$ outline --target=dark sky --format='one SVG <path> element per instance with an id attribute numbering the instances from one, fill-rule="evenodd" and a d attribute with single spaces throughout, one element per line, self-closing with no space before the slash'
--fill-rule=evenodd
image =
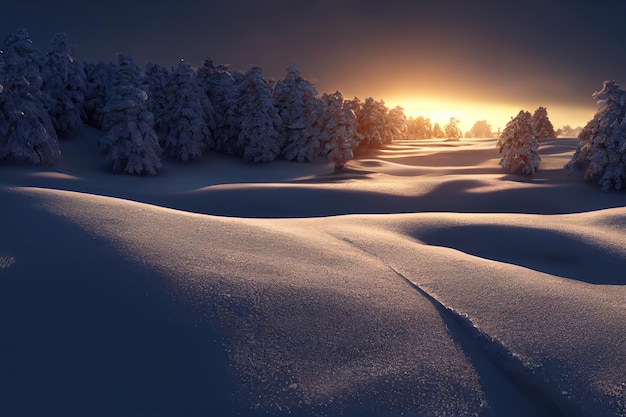
<path id="1" fill-rule="evenodd" d="M 436 121 L 454 115 L 469 128 L 474 121 L 484 119 L 500 128 L 521 109 L 532 111 L 545 105 L 555 126 L 585 124 L 593 115 L 597 107 L 590 94 L 601 88 L 604 79 L 614 79 L 626 89 L 626 2 L 617 0 L 571 1 L 528 0 L 522 1 L 412 0 L 160 0 L 147 6 L 145 1 L 127 0 L 80 1 L 72 0 L 23 0 L 0 8 L 0 36 L 5 37 L 16 28 L 25 27 L 36 45 L 46 53 L 55 32 L 66 32 L 75 48 L 75 59 L 114 61 L 116 52 L 131 53 L 139 65 L 153 62 L 172 67 L 182 58 L 197 66 L 209 57 L 219 64 L 230 64 L 233 69 L 243 71 L 251 64 L 261 65 L 267 78 L 282 78 L 289 62 L 294 60 L 305 77 L 313 82 L 320 92 L 340 91 L 347 97 L 384 99 L 388 106 L 403 105 L 408 114 L 422 114 Z"/>

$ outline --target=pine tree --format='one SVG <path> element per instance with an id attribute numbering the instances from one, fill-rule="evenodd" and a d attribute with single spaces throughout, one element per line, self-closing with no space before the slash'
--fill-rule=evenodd
<path id="1" fill-rule="evenodd" d="M 407 119 L 404 113 L 404 109 L 400 106 L 396 106 L 396 107 L 390 110 L 387 115 L 387 125 L 390 131 L 391 131 L 392 141 L 400 140 L 404 140 L 408 139 L 408 132 Z"/>
<path id="2" fill-rule="evenodd" d="M 51 117 L 57 133 L 71 133 L 80 129 L 85 118 L 84 108 L 86 85 L 86 75 L 82 67 L 73 60 L 66 34 L 61 33 L 54 36 L 52 49 L 45 58 L 42 73 L 42 83 L 43 102 Z"/>
<path id="3" fill-rule="evenodd" d="M 149 63 L 146 67 L 144 76 L 142 89 L 148 94 L 147 106 L 149 111 L 153 113 L 154 123 L 154 129 L 158 136 L 161 143 L 163 143 L 168 134 L 168 123 L 165 118 L 171 106 L 175 106 L 175 102 L 172 102 L 173 97 L 168 97 L 168 86 L 172 80 L 172 74 L 164 67 L 157 64 Z"/>
<path id="4" fill-rule="evenodd" d="M 232 107 L 229 117 L 234 126 L 238 127 L 235 139 L 230 148 L 232 153 L 243 156 L 244 160 L 254 162 L 268 162 L 274 160 L 280 153 L 282 146 L 282 135 L 281 131 L 282 121 L 272 101 L 270 87 L 263 77 L 263 73 L 260 67 L 251 67 L 245 74 L 236 92 L 235 99 L 236 105 Z"/>
<path id="5" fill-rule="evenodd" d="M 355 138 L 356 136 L 356 116 L 354 112 L 344 100 L 340 92 L 337 91 L 333 94 L 322 94 L 322 101 L 324 105 L 322 124 L 323 128 L 322 141 L 326 154 L 327 160 L 333 164 L 336 170 L 342 170 L 346 163 L 353 158 L 353 150 L 356 146 Z"/>
<path id="6" fill-rule="evenodd" d="M 584 178 L 589 181 L 597 181 L 605 191 L 611 188 L 621 189 L 626 179 L 626 91 L 622 90 L 614 81 L 605 80 L 601 90 L 595 92 L 593 96 L 601 106 L 599 110 L 583 129 L 580 133 L 578 146 L 571 160 L 566 165 L 567 169 L 580 168 L 585 169 Z"/>
<path id="7" fill-rule="evenodd" d="M 379 148 L 382 144 L 391 142 L 393 138 L 391 130 L 388 126 L 388 110 L 383 101 L 376 101 L 369 96 L 358 108 L 355 112 L 357 120 L 356 128 L 359 138 L 359 142 L 358 151 L 366 151 L 375 148 Z"/>
<path id="8" fill-rule="evenodd" d="M 411 139 L 429 139 L 434 137 L 433 132 L 433 128 L 429 119 L 422 116 L 418 116 L 417 118 L 412 118 L 412 117 L 407 120 L 408 133 Z"/>
<path id="9" fill-rule="evenodd" d="M 458 126 L 458 120 L 457 120 L 453 117 L 451 117 L 449 123 L 444 126 L 444 129 L 446 137 L 451 141 L 458 141 L 463 135 L 461 130 Z"/>
<path id="10" fill-rule="evenodd" d="M 216 150 L 229 152 L 231 143 L 236 141 L 237 132 L 235 122 L 230 119 L 236 105 L 235 99 L 236 83 L 236 77 L 238 80 L 240 74 L 231 72 L 228 67 L 220 65 L 215 66 L 211 60 L 207 59 L 197 72 L 198 84 L 209 100 L 204 104 L 208 106 L 205 110 L 207 117 L 207 123 L 212 133 L 215 143 Z"/>
<path id="11" fill-rule="evenodd" d="M 206 105 L 203 106 L 203 101 L 208 101 L 207 97 L 200 89 L 196 83 L 195 74 L 190 64 L 182 60 L 173 74 L 172 79 L 167 88 L 167 95 L 171 100 L 164 117 L 165 123 L 168 127 L 163 148 L 170 156 L 177 160 L 185 161 L 189 159 L 195 159 L 201 156 L 204 149 L 213 149 L 215 145 L 207 123 L 205 111 Z"/>
<path id="12" fill-rule="evenodd" d="M 553 126 L 548 117 L 547 109 L 544 107 L 538 107 L 535 111 L 532 117 L 533 124 L 535 131 L 536 138 L 539 140 L 550 138 L 555 138 L 556 134 Z"/>
<path id="13" fill-rule="evenodd" d="M 103 129 L 106 133 L 101 139 L 99 143 L 107 158 L 111 163 L 114 171 L 121 170 L 130 174 L 156 174 L 161 167 L 160 157 L 161 151 L 156 133 L 153 128 L 153 116 L 147 109 L 147 96 L 146 92 L 137 87 L 140 81 L 138 69 L 128 55 L 118 54 L 118 62 L 109 85 L 106 90 L 106 105 L 103 111 Z"/>
<path id="14" fill-rule="evenodd" d="M 281 154 L 288 160 L 296 160 L 300 162 L 314 160 L 319 154 L 321 145 L 320 138 L 319 120 L 323 106 L 316 90 L 311 83 L 304 79 L 294 63 L 288 65 L 286 78 L 278 81 L 273 90 L 273 101 L 281 119 L 285 140 Z"/>
<path id="15" fill-rule="evenodd" d="M 99 63 L 86 63 L 82 66 L 86 76 L 86 84 L 84 106 L 84 121 L 90 125 L 98 129 L 102 129 L 103 109 L 105 105 L 106 95 L 106 88 L 107 84 L 112 77 L 115 66 L 111 63 L 97 62 Z"/>
<path id="16" fill-rule="evenodd" d="M 511 120 L 506 126 L 498 140 L 497 145 L 499 152 L 503 154 L 500 163 L 504 170 L 511 173 L 530 175 L 538 171 L 541 159 L 538 153 L 538 143 L 534 135 L 533 123 L 531 114 L 527 111 L 521 110 L 516 117 Z"/>
<path id="17" fill-rule="evenodd" d="M 476 138 L 491 138 L 492 136 L 491 126 L 487 122 L 486 120 L 480 120 L 476 121 L 470 131 L 471 137 Z"/>
<path id="18" fill-rule="evenodd" d="M 439 138 L 437 139 L 446 138 L 446 134 L 445 133 L 438 122 L 435 122 L 433 128 L 433 133 L 432 131 L 433 137 L 434 138 Z"/>
<path id="19" fill-rule="evenodd" d="M 6 38 L 3 53 L 7 72 L 26 79 L 33 93 L 37 93 L 39 100 L 41 94 L 42 80 L 41 71 L 43 62 L 43 58 L 40 52 L 34 45 L 27 30 L 23 29 L 18 29 Z"/>
<path id="20" fill-rule="evenodd" d="M 52 163 L 60 159 L 60 149 L 52 121 L 41 100 L 41 85 L 40 62 L 41 56 L 32 43 L 27 32 L 21 29 L 9 36 L 5 42 L 5 50 L 0 59 L 0 160 L 8 159 L 33 163 Z"/>

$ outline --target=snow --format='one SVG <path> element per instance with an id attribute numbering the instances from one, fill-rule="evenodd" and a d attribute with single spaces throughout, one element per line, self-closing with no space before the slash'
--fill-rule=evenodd
<path id="1" fill-rule="evenodd" d="M 249 164 L 236 157 L 211 153 L 184 165 L 165 160 L 158 176 L 138 177 L 111 174 L 97 147 L 99 132 L 86 126 L 77 138 L 61 142 L 62 159 L 53 166 L 0 165 L 0 196 L 3 202 L 0 239 L 0 415 L 189 416 L 213 415 L 498 416 L 620 416 L 625 415 L 626 353 L 626 231 L 626 194 L 605 191 L 563 168 L 577 148 L 577 139 L 546 139 L 538 146 L 543 167 L 531 177 L 512 176 L 501 169 L 495 139 L 397 141 L 365 159 L 350 160 L 343 171 L 335 172 L 333 164 L 320 161 L 302 164 L 279 160 L 266 164 Z"/>

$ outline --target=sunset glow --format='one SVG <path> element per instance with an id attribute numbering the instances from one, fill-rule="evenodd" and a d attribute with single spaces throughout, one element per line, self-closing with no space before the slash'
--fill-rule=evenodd
<path id="1" fill-rule="evenodd" d="M 459 126 L 463 132 L 470 130 L 476 121 L 485 120 L 490 124 L 494 132 L 505 127 L 509 120 L 521 110 L 526 110 L 532 113 L 539 106 L 547 106 L 550 119 L 556 128 L 560 128 L 566 125 L 573 127 L 584 126 L 593 116 L 597 110 L 593 104 L 588 107 L 570 107 L 562 105 L 551 105 L 543 103 L 529 104 L 525 106 L 521 104 L 501 104 L 476 101 L 462 101 L 439 99 L 427 97 L 392 97 L 384 101 L 388 108 L 402 107 L 406 116 L 415 118 L 419 116 L 429 118 L 432 124 L 438 123 L 443 127 L 453 117 L 459 121 Z"/>

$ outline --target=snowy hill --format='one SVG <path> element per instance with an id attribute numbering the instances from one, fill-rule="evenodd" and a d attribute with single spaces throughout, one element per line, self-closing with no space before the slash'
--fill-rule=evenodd
<path id="1" fill-rule="evenodd" d="M 352 160 L 341 174 L 325 161 L 302 164 L 279 160 L 263 166 L 247 164 L 237 158 L 212 153 L 185 165 L 165 161 L 158 177 L 133 177 L 109 173 L 96 148 L 96 131 L 86 127 L 76 138 L 61 142 L 62 159 L 53 166 L 0 166 L 0 191 L 4 211 L 0 221 L 0 369 L 0 415 L 129 416 L 283 415 L 428 416 L 621 416 L 626 414 L 626 296 L 625 193 L 604 191 L 562 168 L 576 149 L 576 139 L 545 140 L 540 146 L 541 168 L 532 178 L 507 175 L 499 165 L 495 139 L 472 139 L 453 143 L 434 140 L 396 142 L 367 159 Z"/>

